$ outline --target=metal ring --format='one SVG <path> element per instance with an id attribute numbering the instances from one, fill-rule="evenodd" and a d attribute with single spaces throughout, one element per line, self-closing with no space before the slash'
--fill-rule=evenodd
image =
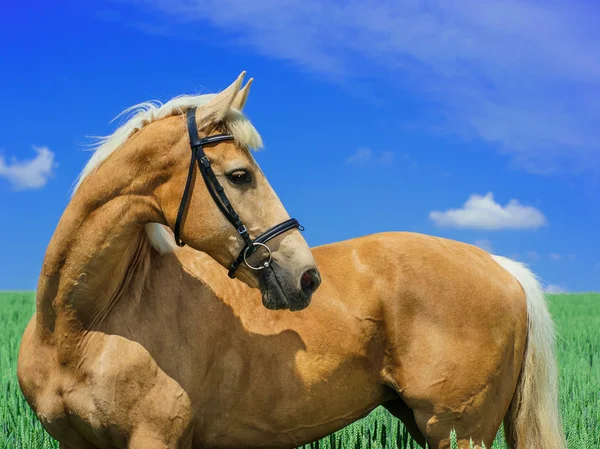
<path id="1" fill-rule="evenodd" d="M 247 253 L 251 246 L 248 246 L 245 250 L 243 254 L 243 258 L 245 263 L 248 267 L 249 268 L 253 270 L 261 270 L 269 267 L 272 260 L 272 254 L 270 248 L 265 244 L 258 242 L 254 242 L 253 241 L 252 246 L 261 246 L 265 248 L 268 252 L 269 257 L 267 261 L 263 262 L 262 266 L 257 267 L 250 265 L 247 260 Z"/>

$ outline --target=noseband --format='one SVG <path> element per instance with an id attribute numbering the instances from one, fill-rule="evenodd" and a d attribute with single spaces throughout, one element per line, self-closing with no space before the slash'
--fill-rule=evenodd
<path id="1" fill-rule="evenodd" d="M 235 278 L 235 273 L 243 261 L 250 268 L 254 270 L 261 270 L 269 267 L 272 259 L 271 249 L 265 244 L 270 240 L 292 229 L 304 229 L 295 218 L 289 219 L 269 229 L 252 240 L 245 225 L 234 209 L 227 197 L 212 168 L 211 164 L 204 151 L 203 146 L 235 139 L 231 134 L 222 134 L 199 138 L 196 122 L 196 108 L 189 108 L 186 113 L 188 131 L 192 153 L 187 180 L 177 216 L 174 232 L 176 244 L 181 247 L 186 244 L 179 237 L 184 213 L 188 200 L 189 192 L 196 162 L 208 190 L 217 206 L 227 219 L 235 228 L 244 241 L 245 244 L 238 256 L 231 264 L 228 274 L 229 278 Z M 249 264 L 247 260 L 260 246 L 268 251 L 268 260 L 256 267 Z"/>

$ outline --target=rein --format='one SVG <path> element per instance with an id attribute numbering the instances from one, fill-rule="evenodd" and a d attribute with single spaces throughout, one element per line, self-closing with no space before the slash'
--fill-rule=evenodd
<path id="1" fill-rule="evenodd" d="M 175 223 L 174 235 L 176 244 L 181 247 L 186 244 L 180 239 L 180 231 L 185 210 L 189 200 L 191 183 L 196 163 L 213 200 L 223 214 L 236 230 L 244 241 L 244 246 L 237 257 L 231 264 L 228 274 L 229 278 L 235 278 L 235 273 L 243 261 L 252 270 L 261 270 L 269 267 L 272 260 L 272 253 L 266 242 L 290 230 L 295 229 L 304 230 L 296 219 L 292 218 L 274 226 L 258 236 L 253 240 L 250 236 L 246 227 L 228 199 L 212 168 L 211 163 L 204 151 L 203 146 L 235 139 L 231 134 L 222 134 L 200 138 L 196 123 L 196 108 L 191 108 L 186 111 L 187 126 L 191 149 L 191 157 L 187 180 Z M 259 266 L 251 266 L 246 259 L 256 251 L 260 246 L 268 251 L 268 259 Z"/>

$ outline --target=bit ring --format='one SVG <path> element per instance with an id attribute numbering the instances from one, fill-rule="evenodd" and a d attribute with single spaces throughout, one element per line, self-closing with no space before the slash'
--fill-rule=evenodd
<path id="1" fill-rule="evenodd" d="M 251 246 L 248 246 L 245 250 L 243 254 L 243 258 L 245 263 L 247 267 L 253 270 L 259 271 L 269 267 L 271 263 L 272 259 L 272 253 L 270 249 L 266 244 L 258 242 L 253 242 Z M 269 257 L 267 261 L 263 262 L 261 266 L 255 267 L 248 263 L 247 258 L 247 253 L 252 246 L 261 246 L 266 248 Z"/>

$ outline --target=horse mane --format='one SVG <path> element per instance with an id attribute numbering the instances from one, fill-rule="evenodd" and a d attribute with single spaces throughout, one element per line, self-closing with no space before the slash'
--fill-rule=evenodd
<path id="1" fill-rule="evenodd" d="M 89 148 L 94 152 L 75 181 L 71 196 L 75 194 L 82 182 L 112 154 L 119 150 L 132 135 L 144 127 L 163 118 L 184 114 L 189 108 L 206 106 L 217 94 L 205 94 L 203 95 L 184 95 L 176 97 L 163 104 L 159 101 L 148 101 L 129 107 L 116 116 L 113 121 L 122 116 L 128 116 L 127 120 L 110 135 L 92 137 L 96 140 Z M 263 146 L 261 136 L 247 117 L 240 111 L 231 107 L 227 112 L 224 119 L 220 124 L 224 127 L 224 132 L 232 134 L 237 144 L 252 149 L 259 149 Z M 162 254 L 173 251 L 176 247 L 173 240 L 172 234 L 168 228 L 158 223 L 146 224 L 146 232 L 153 247 Z"/>

